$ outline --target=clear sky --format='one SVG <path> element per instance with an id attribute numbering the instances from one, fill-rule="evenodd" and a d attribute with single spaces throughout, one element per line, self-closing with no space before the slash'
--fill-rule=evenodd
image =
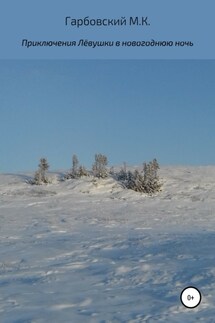
<path id="1" fill-rule="evenodd" d="M 144 161 L 148 161 L 156 157 L 161 165 L 206 165 L 215 164 L 215 60 L 0 60 L 0 114 L 1 118 L 0 137 L 0 172 L 12 172 L 36 170 L 40 157 L 47 157 L 52 170 L 70 168 L 73 153 L 77 154 L 81 163 L 89 168 L 93 162 L 95 152 L 106 154 L 111 165 L 120 164 L 124 161 L 132 165 L 140 164 Z"/>

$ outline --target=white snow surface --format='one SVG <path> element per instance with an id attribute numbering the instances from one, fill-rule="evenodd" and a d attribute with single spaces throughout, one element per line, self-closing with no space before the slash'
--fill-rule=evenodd
<path id="1" fill-rule="evenodd" d="M 56 172 L 50 175 L 56 179 L 52 184 L 37 186 L 30 185 L 26 182 L 31 174 L 0 174 L 0 323 L 84 322 L 82 323 L 129 322 L 215 322 L 215 166 L 189 167 L 161 167 L 159 175 L 163 183 L 162 191 L 154 196 L 150 196 L 125 189 L 112 178 L 102 179 L 85 178 L 78 180 L 59 181 L 62 174 Z M 202 300 L 200 305 L 194 309 L 185 308 L 180 301 L 180 293 L 187 286 L 195 286 L 202 292 Z"/>

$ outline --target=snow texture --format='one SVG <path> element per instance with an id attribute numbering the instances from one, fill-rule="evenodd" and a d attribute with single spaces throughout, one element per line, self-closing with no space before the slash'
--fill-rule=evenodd
<path id="1" fill-rule="evenodd" d="M 215 322 L 215 167 L 211 166 L 203 167 L 162 167 L 159 173 L 163 186 L 162 192 L 149 196 L 126 189 L 111 178 L 105 179 L 94 179 L 90 177 L 76 180 L 56 181 L 63 175 L 59 173 L 51 174 L 56 179 L 52 184 L 37 186 L 27 184 L 30 174 L 0 174 L 0 323 L 80 322 L 84 323 L 127 322 Z M 187 286 L 195 286 L 202 292 L 202 303 L 194 309 L 185 308 L 180 302 L 180 293 Z"/>

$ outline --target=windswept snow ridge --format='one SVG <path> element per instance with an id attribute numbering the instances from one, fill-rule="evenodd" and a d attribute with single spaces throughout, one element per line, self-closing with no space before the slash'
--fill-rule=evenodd
<path id="1" fill-rule="evenodd" d="M 0 175 L 0 322 L 4 323 L 81 322 L 85 323 L 124 322 L 215 322 L 215 167 L 166 167 L 161 169 L 160 176 L 163 183 L 163 190 L 152 197 L 126 189 L 111 178 L 105 179 L 84 178 L 79 180 L 57 181 L 48 185 L 35 186 L 27 185 L 28 175 Z M 186 286 L 195 286 L 202 292 L 202 303 L 194 309 L 186 309 L 180 302 L 180 293 Z"/>

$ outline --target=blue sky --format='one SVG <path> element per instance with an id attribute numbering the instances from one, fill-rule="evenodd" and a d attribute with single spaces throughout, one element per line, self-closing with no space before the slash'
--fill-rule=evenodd
<path id="1" fill-rule="evenodd" d="M 121 164 L 124 160 L 133 166 L 156 157 L 161 165 L 207 165 L 215 163 L 215 60 L 0 60 L 0 113 L 1 117 L 0 138 L 0 172 L 13 172 L 35 170 L 40 157 L 47 157 L 52 170 L 70 168 L 73 153 L 77 154 L 81 163 L 88 167 L 93 163 L 94 153 L 103 153 L 107 155 L 111 165 Z"/>

